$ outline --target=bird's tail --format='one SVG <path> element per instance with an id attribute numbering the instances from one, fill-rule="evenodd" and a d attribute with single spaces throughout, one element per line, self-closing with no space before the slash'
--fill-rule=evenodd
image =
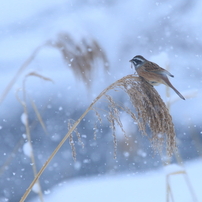
<path id="1" fill-rule="evenodd" d="M 185 100 L 185 99 L 179 91 L 173 87 L 172 88 L 178 95 L 181 99 Z"/>
<path id="2" fill-rule="evenodd" d="M 165 76 L 164 79 L 166 81 L 165 84 L 173 89 L 176 93 L 177 95 L 178 93 L 178 95 L 181 99 L 185 100 L 185 99 L 179 91 L 170 83 L 169 79 Z"/>

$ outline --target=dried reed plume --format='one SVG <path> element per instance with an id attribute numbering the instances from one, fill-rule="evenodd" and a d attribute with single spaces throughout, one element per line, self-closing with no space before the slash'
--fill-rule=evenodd
<path id="1" fill-rule="evenodd" d="M 128 75 L 119 80 L 112 84 L 101 92 L 81 116 L 78 120 L 69 122 L 68 127 L 69 131 L 62 140 L 51 155 L 39 172 L 27 190 L 21 200 L 21 202 L 25 200 L 32 188 L 55 155 L 67 139 L 69 137 L 71 147 L 72 145 L 73 155 L 74 159 L 76 154 L 76 153 L 72 136 L 72 133 L 75 132 L 79 141 L 83 146 L 79 132 L 77 130 L 77 126 L 86 115 L 91 110 L 95 111 L 99 121 L 101 121 L 101 118 L 96 108 L 95 109 L 95 104 L 103 97 L 107 99 L 109 104 L 108 119 L 111 125 L 113 131 L 113 135 L 115 147 L 115 156 L 116 154 L 116 139 L 115 130 L 117 125 L 121 128 L 123 133 L 126 135 L 119 115 L 120 110 L 125 110 L 137 124 L 142 134 L 147 135 L 146 127 L 148 126 L 152 133 L 151 140 L 154 146 L 159 149 L 160 149 L 165 141 L 167 144 L 167 154 L 170 155 L 172 154 L 176 146 L 175 141 L 175 135 L 174 126 L 170 115 L 166 106 L 155 89 L 149 84 L 145 81 L 138 77 L 134 75 Z M 118 104 L 114 101 L 112 97 L 107 94 L 110 90 L 116 90 L 117 88 L 121 88 L 126 92 L 129 97 L 134 109 L 126 108 Z"/>
<path id="2" fill-rule="evenodd" d="M 94 71 L 98 65 L 97 65 L 96 61 L 101 61 L 103 66 L 105 67 L 105 70 L 108 70 L 108 61 L 106 56 L 104 52 L 101 48 L 97 41 L 93 39 L 89 39 L 81 38 L 80 43 L 76 43 L 70 36 L 70 35 L 65 33 L 61 33 L 60 35 L 59 33 L 57 40 L 48 42 L 47 45 L 49 45 L 53 47 L 58 49 L 61 53 L 68 67 L 72 70 L 75 75 L 75 77 L 83 80 L 88 86 L 90 85 L 90 81 L 94 78 L 92 76 L 94 72 Z"/>
<path id="3" fill-rule="evenodd" d="M 176 146 L 175 143 L 175 134 L 173 122 L 168 110 L 165 104 L 160 97 L 156 90 L 151 85 L 141 78 L 133 75 L 129 75 L 131 76 L 124 77 L 116 82 L 114 84 L 111 89 L 117 88 L 118 87 L 124 90 L 130 98 L 130 100 L 134 108 L 135 109 L 130 109 L 119 105 L 114 101 L 112 97 L 106 96 L 110 104 L 109 113 L 108 119 L 112 125 L 112 129 L 115 130 L 115 123 L 120 127 L 124 135 L 126 136 L 125 132 L 122 125 L 119 115 L 119 111 L 123 110 L 130 115 L 133 120 L 138 124 L 139 129 L 143 135 L 147 135 L 147 125 L 150 129 L 152 134 L 151 138 L 152 144 L 156 150 L 157 148 L 160 152 L 165 141 L 167 145 L 167 155 L 171 156 Z"/>
<path id="4" fill-rule="evenodd" d="M 43 44 L 37 47 L 26 61 L 20 67 L 17 72 L 9 83 L 0 97 L 0 104 L 1 104 L 17 80 L 25 70 L 35 58 L 39 52 L 41 50 L 46 47 L 50 47 L 55 48 L 60 51 L 67 66 L 69 68 L 74 72 L 76 78 L 82 79 L 87 85 L 89 87 L 93 79 L 92 75 L 95 69 L 100 66 L 95 62 L 100 61 L 105 70 L 108 70 L 108 60 L 104 52 L 98 42 L 92 38 L 90 38 L 87 40 L 83 37 L 78 44 L 68 33 L 62 33 L 54 40 L 49 40 Z"/>

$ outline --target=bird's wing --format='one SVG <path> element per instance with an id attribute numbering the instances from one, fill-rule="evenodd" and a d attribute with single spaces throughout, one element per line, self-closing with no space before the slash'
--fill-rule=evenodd
<path id="1" fill-rule="evenodd" d="M 158 74 L 168 75 L 169 76 L 174 77 L 171 73 L 166 70 L 162 68 L 158 65 L 156 63 L 150 62 L 151 63 L 147 63 L 143 66 L 145 67 L 145 71 L 152 72 Z"/>

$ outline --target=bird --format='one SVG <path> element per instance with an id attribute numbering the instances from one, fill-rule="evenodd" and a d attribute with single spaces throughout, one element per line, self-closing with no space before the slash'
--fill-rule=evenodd
<path id="1" fill-rule="evenodd" d="M 171 73 L 161 67 L 157 64 L 146 59 L 142 56 L 141 55 L 137 55 L 134 57 L 128 62 L 131 62 L 135 69 L 138 75 L 148 82 L 150 84 L 153 86 L 163 84 L 173 89 L 176 93 L 181 99 L 185 100 L 185 99 L 181 94 L 170 82 L 167 76 L 174 77 Z"/>

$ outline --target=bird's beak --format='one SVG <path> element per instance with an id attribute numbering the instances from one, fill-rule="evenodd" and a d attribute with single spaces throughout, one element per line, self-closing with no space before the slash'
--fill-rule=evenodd
<path id="1" fill-rule="evenodd" d="M 128 61 L 131 62 L 132 62 L 132 58 L 131 60 Z"/>

